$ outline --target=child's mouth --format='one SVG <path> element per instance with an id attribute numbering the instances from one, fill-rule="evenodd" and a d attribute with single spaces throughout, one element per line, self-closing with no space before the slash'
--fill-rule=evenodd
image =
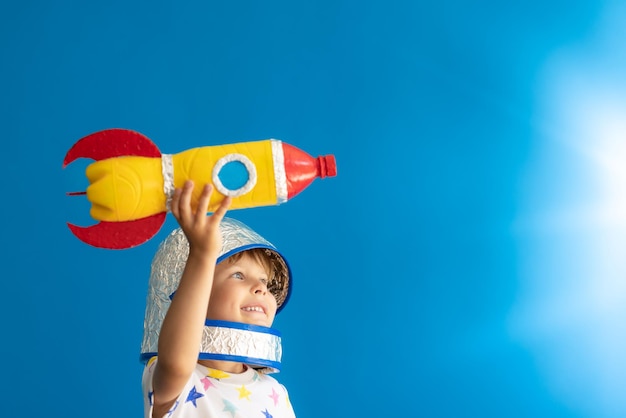
<path id="1" fill-rule="evenodd" d="M 265 310 L 262 307 L 258 306 L 248 306 L 240 308 L 244 311 L 249 312 L 257 312 L 265 314 Z"/>

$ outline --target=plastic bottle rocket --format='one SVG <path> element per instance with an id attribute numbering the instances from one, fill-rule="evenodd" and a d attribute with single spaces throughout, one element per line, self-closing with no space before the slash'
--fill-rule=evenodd
<path id="1" fill-rule="evenodd" d="M 69 230 L 81 240 L 96 247 L 114 249 L 130 248 L 141 244 L 153 237 L 163 225 L 174 190 L 181 187 L 187 179 L 193 180 L 196 185 L 211 183 L 216 187 L 209 204 L 209 211 L 213 210 L 225 196 L 232 196 L 231 209 L 238 209 L 282 204 L 302 191 L 316 178 L 336 177 L 336 163 L 333 155 L 313 157 L 296 147 L 275 139 L 271 139 L 195 148 L 175 154 L 163 154 L 151 140 L 139 132 L 125 129 L 107 129 L 83 137 L 71 147 L 64 158 L 63 167 L 80 158 L 90 158 L 96 161 L 88 166 L 85 172 L 90 184 L 84 192 L 72 192 L 68 195 L 86 194 L 91 204 L 90 216 L 100 222 L 87 228 L 68 223 Z M 239 169 L 239 182 L 234 184 L 225 180 L 224 175 L 236 165 Z M 196 207 L 202 187 L 195 187 L 192 196 L 192 205 Z"/>

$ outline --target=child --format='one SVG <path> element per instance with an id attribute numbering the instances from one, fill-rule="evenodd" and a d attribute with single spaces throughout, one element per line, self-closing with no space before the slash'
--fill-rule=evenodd
<path id="1" fill-rule="evenodd" d="M 192 182 L 188 181 L 183 188 L 175 190 L 170 208 L 181 228 L 171 234 L 160 246 L 152 266 L 141 357 L 147 361 L 142 380 L 146 418 L 177 417 L 295 417 L 286 389 L 266 373 L 276 371 L 282 353 L 278 333 L 270 328 L 276 313 L 289 298 L 290 272 L 284 259 L 273 246 L 243 224 L 224 217 L 232 200 L 226 197 L 211 216 L 206 215 L 213 188 L 210 184 L 204 187 L 194 214 L 191 207 Z"/>

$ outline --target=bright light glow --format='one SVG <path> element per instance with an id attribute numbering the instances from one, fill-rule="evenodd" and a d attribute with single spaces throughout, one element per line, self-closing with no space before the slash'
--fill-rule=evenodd
<path id="1" fill-rule="evenodd" d="M 582 416 L 605 418 L 626 417 L 626 60 L 619 61 L 626 50 L 623 24 L 626 14 L 623 8 L 607 8 L 607 18 L 591 48 L 585 45 L 559 53 L 547 66 L 540 114 L 537 118 L 540 138 L 535 160 L 529 163 L 528 182 L 518 228 L 522 266 L 519 303 L 511 314 L 511 333 L 535 355 L 538 366 L 554 396 Z"/>

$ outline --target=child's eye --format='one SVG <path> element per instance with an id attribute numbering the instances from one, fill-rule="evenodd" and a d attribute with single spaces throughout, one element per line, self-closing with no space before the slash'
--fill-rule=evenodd
<path id="1" fill-rule="evenodd" d="M 231 274 L 231 277 L 233 277 L 237 279 L 243 280 L 244 278 L 243 274 L 239 272 L 238 272 Z"/>

